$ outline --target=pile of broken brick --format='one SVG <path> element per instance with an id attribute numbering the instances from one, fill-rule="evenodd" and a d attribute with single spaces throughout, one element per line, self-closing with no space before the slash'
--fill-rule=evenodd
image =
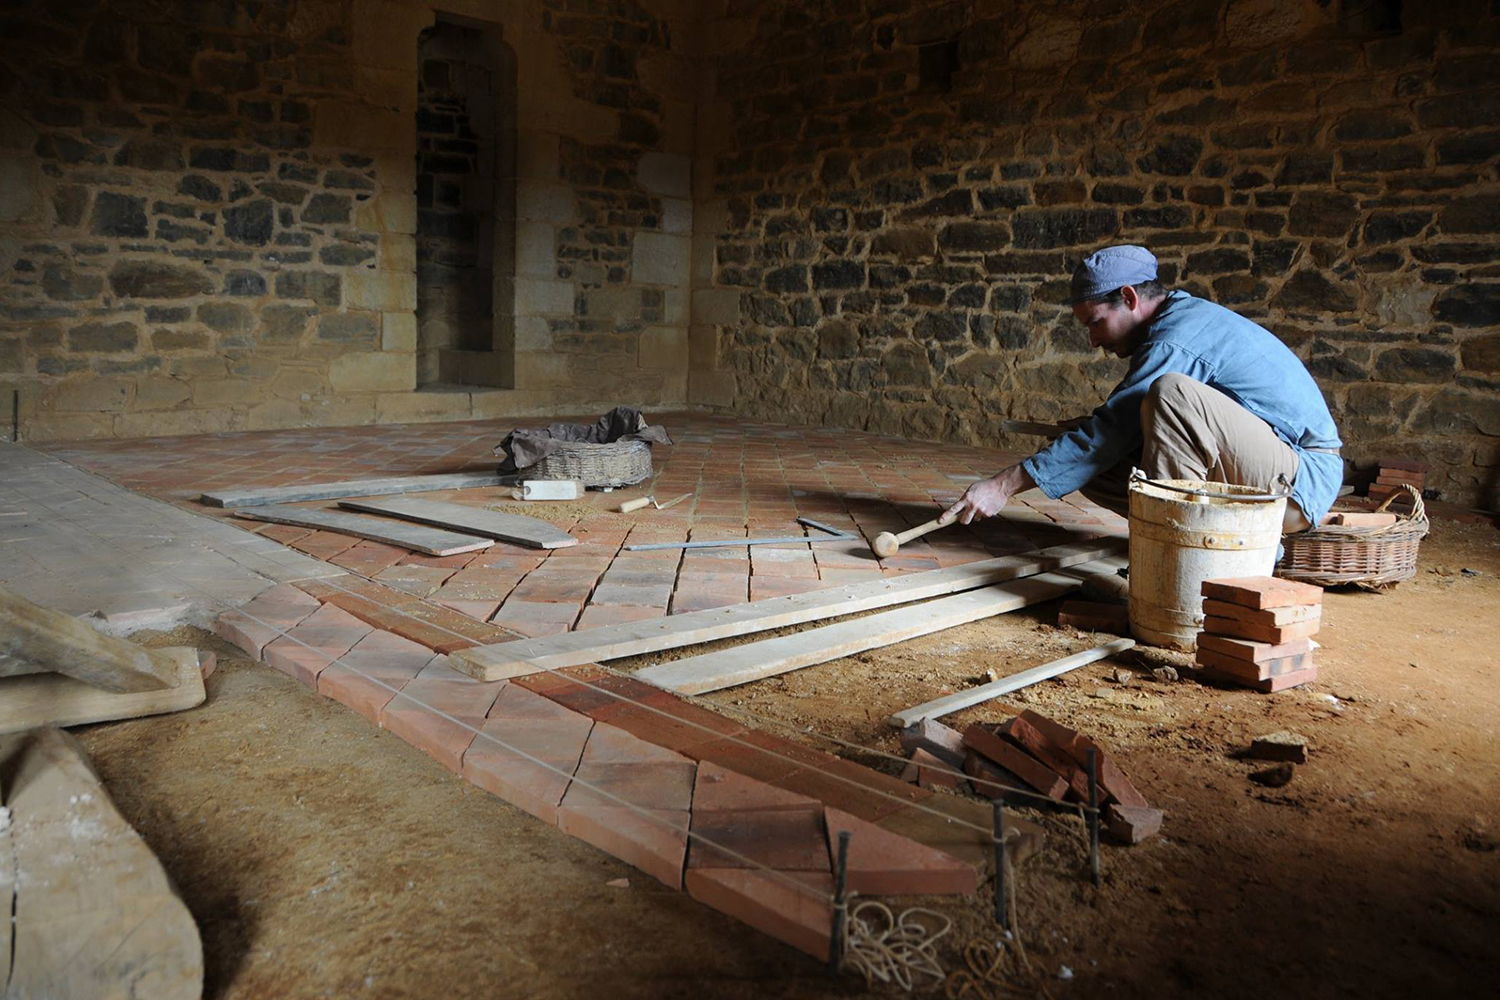
<path id="1" fill-rule="evenodd" d="M 1316 680 L 1317 670 L 1312 657 L 1312 639 L 1320 626 L 1323 589 L 1314 585 L 1271 577 L 1249 577 L 1205 581 L 1202 585 L 1204 627 L 1197 639 L 1196 661 L 1201 668 L 1200 679 L 1251 688 L 1264 692 L 1275 692 Z"/>
<path id="2" fill-rule="evenodd" d="M 1094 750 L 1097 804 L 1101 807 L 1104 826 L 1113 837 L 1132 845 L 1159 831 L 1163 813 L 1149 804 L 1099 745 L 1071 729 L 1028 709 L 999 725 L 973 723 L 963 733 L 929 718 L 903 729 L 899 740 L 911 760 L 903 777 L 924 787 L 942 787 L 959 791 L 969 789 L 990 799 L 1031 807 L 1045 801 L 1089 803 L 1089 750 Z"/>

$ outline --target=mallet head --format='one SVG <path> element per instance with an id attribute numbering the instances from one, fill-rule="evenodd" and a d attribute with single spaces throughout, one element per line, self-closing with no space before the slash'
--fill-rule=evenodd
<path id="1" fill-rule="evenodd" d="M 895 534 L 891 532 L 882 532 L 873 540 L 872 550 L 879 558 L 887 558 L 895 555 L 899 548 L 899 542 Z"/>

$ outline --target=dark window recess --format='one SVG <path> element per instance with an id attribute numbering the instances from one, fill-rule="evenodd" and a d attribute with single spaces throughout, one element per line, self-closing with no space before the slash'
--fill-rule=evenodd
<path id="1" fill-rule="evenodd" d="M 1344 31 L 1354 35 L 1383 35 L 1400 33 L 1402 28 L 1403 0 L 1340 0 L 1339 21 Z"/>
<path id="2" fill-rule="evenodd" d="M 958 43 L 956 39 L 923 45 L 919 50 L 919 77 L 922 88 L 946 92 L 951 91 L 953 84 L 953 76 L 958 68 Z"/>

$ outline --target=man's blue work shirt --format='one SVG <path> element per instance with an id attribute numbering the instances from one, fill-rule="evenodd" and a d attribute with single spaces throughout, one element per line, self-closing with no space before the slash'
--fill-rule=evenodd
<path id="1" fill-rule="evenodd" d="M 1268 424 L 1279 437 L 1296 451 L 1300 461 L 1291 496 L 1311 523 L 1317 525 L 1335 500 L 1343 477 L 1343 462 L 1337 454 L 1307 449 L 1338 449 L 1342 445 L 1323 395 L 1302 362 L 1269 331 L 1223 307 L 1176 290 L 1169 295 L 1151 322 L 1145 340 L 1130 357 L 1130 369 L 1105 403 L 1096 409 L 1089 419 L 1022 463 L 1044 494 L 1055 499 L 1078 489 L 1143 447 L 1139 409 L 1152 383 L 1163 374 L 1179 373 L 1221 391 Z"/>

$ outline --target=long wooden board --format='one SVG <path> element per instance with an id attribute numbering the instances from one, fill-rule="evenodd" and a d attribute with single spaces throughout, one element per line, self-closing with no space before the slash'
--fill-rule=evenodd
<path id="1" fill-rule="evenodd" d="M 892 726 L 903 728 L 925 719 L 933 719 L 1004 695 L 1134 647 L 1135 639 L 1121 638 L 1092 649 L 1081 651 L 973 688 L 941 697 L 894 714 L 887 720 Z"/>
<path id="2" fill-rule="evenodd" d="M 329 499 L 357 496 L 374 496 L 475 488 L 500 485 L 503 477 L 493 472 L 458 473 L 369 479 L 323 483 L 313 483 L 279 487 L 224 490 L 202 494 L 199 501 L 205 505 L 226 508 Z"/>
<path id="3" fill-rule="evenodd" d="M 1112 571 L 1125 563 L 1118 556 L 1066 570 L 1049 572 L 878 614 L 658 665 L 636 672 L 635 678 L 678 693 L 699 694 L 747 683 L 1007 612 L 1064 595 L 1079 587 L 1087 574 Z"/>
<path id="4" fill-rule="evenodd" d="M 0 740 L 0 764 L 13 776 L 5 801 L 12 814 L 6 872 L 15 874 L 13 938 L 5 949 L 6 960 L 14 953 L 6 997 L 83 997 L 106 1000 L 149 997 L 155 1000 L 187 1000 L 203 995 L 203 954 L 197 927 L 156 856 L 119 813 L 76 739 L 53 729 Z M 11 925 L 11 906 L 5 906 L 3 924 Z"/>
<path id="5" fill-rule="evenodd" d="M 44 670 L 58 672 L 111 692 L 163 690 L 173 682 L 176 667 L 167 657 L 126 640 L 101 633 L 69 614 L 34 604 L 0 587 L 0 677 L 34 672 L 24 669 L 28 662 Z"/>
<path id="6" fill-rule="evenodd" d="M 484 549 L 494 544 L 490 538 L 447 531 L 385 519 L 363 517 L 334 510 L 323 510 L 276 505 L 238 509 L 233 512 L 235 517 L 314 528 L 373 540 L 436 556 L 444 556 Z"/>
<path id="7" fill-rule="evenodd" d="M 1069 567 L 1126 551 L 1124 539 L 1098 538 L 1055 546 L 1029 553 L 998 557 L 961 565 L 656 619 L 463 649 L 449 655 L 452 666 L 481 680 L 497 680 L 530 673 L 651 652 L 896 605 L 985 586 L 1041 572 Z"/>
<path id="8" fill-rule="evenodd" d="M 489 510 L 454 503 L 413 499 L 398 499 L 385 501 L 340 500 L 341 507 L 429 524 L 534 548 L 553 549 L 578 545 L 578 540 L 564 531 L 541 519 Z"/>
<path id="9" fill-rule="evenodd" d="M 64 726 L 132 718 L 182 710 L 201 704 L 206 696 L 196 650 L 190 647 L 169 647 L 155 650 L 174 666 L 173 686 L 164 689 L 119 693 L 105 691 L 85 682 L 55 673 L 43 673 L 0 679 L 0 735 L 49 725 Z"/>

